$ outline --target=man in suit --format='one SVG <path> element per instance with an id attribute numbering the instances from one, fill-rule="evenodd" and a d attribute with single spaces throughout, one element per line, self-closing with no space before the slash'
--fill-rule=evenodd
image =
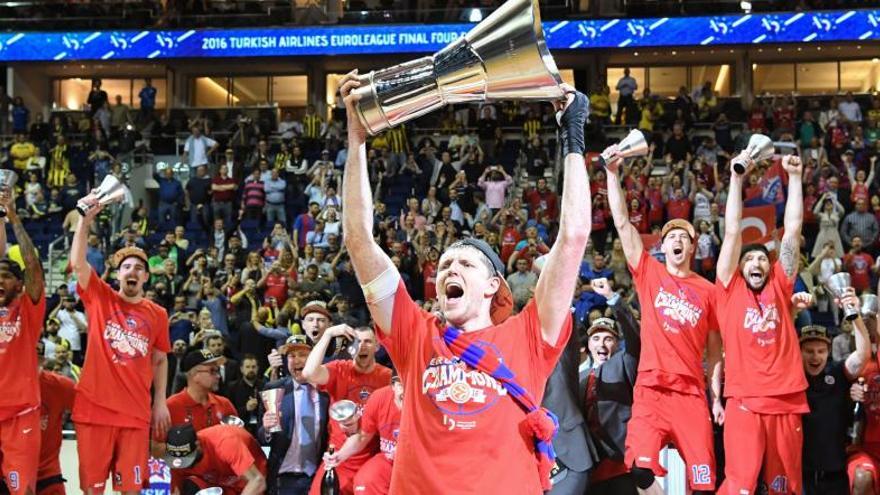
<path id="1" fill-rule="evenodd" d="M 636 486 L 624 463 L 625 440 L 627 432 L 627 422 L 630 418 L 640 353 L 640 343 L 639 324 L 632 311 L 616 292 L 612 292 L 608 279 L 600 278 L 590 282 L 595 292 L 605 297 L 615 319 L 599 318 L 593 321 L 587 331 L 589 358 L 582 366 L 579 375 L 581 393 L 579 402 L 586 407 L 585 416 L 587 429 L 598 454 L 598 461 L 590 476 L 590 495 L 636 495 Z M 625 349 L 620 348 L 621 331 L 624 337 Z"/>
<path id="2" fill-rule="evenodd" d="M 587 433 L 583 414 L 581 408 L 583 403 L 580 399 L 578 369 L 580 350 L 579 332 L 572 332 L 567 344 L 554 370 L 547 381 L 544 398 L 542 405 L 558 416 L 559 429 L 552 443 L 556 456 L 556 464 L 551 472 L 552 489 L 547 493 L 551 495 L 583 495 L 587 489 L 589 478 L 589 471 L 597 461 L 594 447 Z"/>
<path id="3" fill-rule="evenodd" d="M 295 335 L 288 338 L 287 343 L 279 349 L 279 353 L 286 356 L 286 363 L 290 376 L 279 379 L 266 385 L 265 390 L 281 388 L 284 392 L 279 414 L 272 411 L 266 411 L 262 416 L 262 427 L 258 433 L 259 440 L 270 446 L 267 474 L 267 493 L 271 495 L 307 495 L 314 475 L 321 461 L 321 456 L 327 446 L 329 397 L 321 393 L 304 378 L 302 372 L 311 347 L 303 335 Z M 281 431 L 271 432 L 279 426 Z M 281 365 L 276 361 L 273 365 Z"/>

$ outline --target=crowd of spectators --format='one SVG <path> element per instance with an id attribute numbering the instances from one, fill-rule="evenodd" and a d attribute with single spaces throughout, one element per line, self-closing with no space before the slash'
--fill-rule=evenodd
<path id="1" fill-rule="evenodd" d="M 89 238 L 88 262 L 107 280 L 115 280 L 109 258 L 115 249 L 134 244 L 148 251 L 151 277 L 145 295 L 168 310 L 176 367 L 169 372 L 170 393 L 184 385 L 179 363 L 188 349 L 206 347 L 229 358 L 221 377 L 220 393 L 243 388 L 253 391 L 255 379 L 269 369 L 269 354 L 290 335 L 304 333 L 303 307 L 319 305 L 328 323 L 369 324 L 364 298 L 343 245 L 341 183 L 346 161 L 344 116 L 338 108 L 325 118 L 311 105 L 299 119 L 285 111 L 279 121 L 233 113 L 224 124 L 205 111 L 175 128 L 168 113 L 155 118 L 155 91 L 146 80 L 137 112 L 117 100 L 113 106 L 97 79 L 88 98 L 89 109 L 77 123 L 56 115 L 46 124 L 39 113 L 30 114 L 18 98 L 10 99 L 6 124 L 15 136 L 3 164 L 20 173 L 18 207 L 32 228 L 72 232 L 78 222 L 75 201 L 108 173 L 128 180 L 118 157 L 137 147 L 172 147 L 178 131 L 188 128 L 180 164 L 157 164 L 155 178 L 158 188 L 151 209 L 144 204 L 111 208 Z M 852 351 L 852 339 L 823 283 L 835 272 L 848 271 L 858 292 L 874 292 L 880 272 L 880 174 L 875 173 L 880 144 L 880 99 L 846 95 L 829 99 L 796 99 L 786 96 L 758 100 L 731 119 L 708 83 L 669 100 L 657 97 L 634 81 L 616 85 L 631 95 L 614 114 L 607 85 L 591 95 L 592 114 L 587 135 L 590 150 L 600 150 L 620 132 L 611 122 L 642 129 L 650 141 L 650 156 L 627 163 L 623 174 L 631 221 L 648 241 L 665 221 L 679 217 L 693 222 L 699 233 L 694 269 L 711 280 L 723 230 L 729 158 L 758 131 L 774 137 L 778 154 L 797 152 L 804 160 L 805 242 L 797 290 L 811 292 L 819 304 L 798 316 L 798 324 L 823 323 L 840 335 L 835 341 L 835 359 Z M 532 296 L 537 280 L 531 265 L 552 246 L 558 228 L 560 176 L 556 173 L 556 125 L 549 105 L 510 103 L 455 108 L 394 128 L 369 140 L 367 154 L 375 203 L 375 236 L 401 273 L 409 293 L 429 310 L 436 307 L 435 279 L 440 252 L 458 239 L 468 235 L 486 241 L 507 265 L 507 278 L 518 309 Z M 609 312 L 604 297 L 594 293 L 590 280 L 605 278 L 629 305 L 638 308 L 632 281 L 607 205 L 605 172 L 589 159 L 593 207 L 592 236 L 581 267 L 581 283 L 572 302 L 578 329 Z M 48 368 L 77 380 L 88 343 L 82 307 L 69 277 L 49 294 L 44 340 Z M 783 199 L 777 157 L 759 165 L 748 178 L 747 205 L 779 205 Z M 256 415 L 252 394 L 228 395 L 242 415 Z"/>

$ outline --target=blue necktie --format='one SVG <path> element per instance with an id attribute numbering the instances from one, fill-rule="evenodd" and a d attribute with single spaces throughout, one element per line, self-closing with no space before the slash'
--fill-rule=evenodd
<path id="1" fill-rule="evenodd" d="M 317 419 L 313 402 L 311 396 L 311 387 L 304 385 L 300 386 L 301 393 L 299 402 L 297 405 L 300 421 L 296 426 L 297 436 L 299 440 L 301 464 L 304 472 L 310 476 L 314 475 L 317 468 L 318 448 L 315 428 Z"/>

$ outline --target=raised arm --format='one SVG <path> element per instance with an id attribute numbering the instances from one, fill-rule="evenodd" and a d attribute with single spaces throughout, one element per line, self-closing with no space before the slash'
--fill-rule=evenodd
<path id="1" fill-rule="evenodd" d="M 544 341 L 555 347 L 564 322 L 570 313 L 571 301 L 578 278 L 579 267 L 591 229 L 591 207 L 589 182 L 584 160 L 584 126 L 589 109 L 588 98 L 581 92 L 571 92 L 568 97 L 568 102 L 558 115 L 564 160 L 564 179 L 559 229 L 556 241 L 549 253 L 535 290 L 535 299 Z"/>
<path id="2" fill-rule="evenodd" d="M 401 277 L 387 255 L 373 239 L 373 224 L 374 218 L 373 201 L 370 189 L 365 146 L 366 131 L 357 117 L 357 104 L 359 96 L 351 92 L 360 86 L 356 70 L 346 75 L 341 82 L 341 93 L 346 106 L 348 123 L 348 153 L 342 186 L 343 220 L 344 243 L 348 250 L 351 262 L 358 280 L 364 289 L 365 296 L 372 318 L 383 332 L 390 333 L 394 302 L 394 293 Z"/>
<path id="3" fill-rule="evenodd" d="M 638 267 L 644 247 L 639 232 L 629 219 L 629 215 L 624 194 L 621 187 L 619 173 L 624 160 L 617 155 L 617 145 L 613 145 L 604 151 L 602 155 L 612 157 L 606 160 L 606 166 L 608 201 L 615 227 L 619 235 L 628 264 L 634 269 Z"/>
<path id="4" fill-rule="evenodd" d="M 25 266 L 23 273 L 24 290 L 30 298 L 35 304 L 44 294 L 44 281 L 42 265 L 39 255 L 16 212 L 14 201 L 14 194 L 10 191 L 3 191 L 0 195 L 0 201 L 7 210 L 7 220 L 11 223 Z M 2 252 L 4 256 L 7 251 L 5 226 L 0 223 L 0 230 L 2 230 Z"/>
<path id="5" fill-rule="evenodd" d="M 355 334 L 354 329 L 349 326 L 344 324 L 340 324 L 327 329 L 310 352 L 303 369 L 303 377 L 314 385 L 324 385 L 330 380 L 330 374 L 328 368 L 323 363 L 328 348 L 333 339 L 342 336 L 346 337 L 350 339 L 355 339 Z"/>
<path id="6" fill-rule="evenodd" d="M 793 155 L 785 155 L 782 160 L 782 166 L 789 176 L 788 195 L 784 215 L 784 233 L 780 244 L 779 260 L 787 277 L 792 280 L 799 272 L 801 232 L 803 220 L 803 203 L 802 164 L 800 158 Z"/>
<path id="7" fill-rule="evenodd" d="M 725 287 L 729 284 L 737 269 L 742 242 L 741 232 L 741 223 L 743 206 L 742 191 L 745 174 L 741 175 L 737 174 L 731 165 L 731 174 L 724 218 L 725 222 L 724 236 L 719 253 L 716 269 L 717 280 L 721 282 Z M 742 153 L 741 158 L 747 161 L 748 154 Z M 747 167 L 751 167 L 751 163 L 746 162 Z"/>
<path id="8" fill-rule="evenodd" d="M 87 246 L 87 241 L 91 224 L 103 208 L 103 206 L 98 205 L 94 195 L 91 193 L 82 199 L 86 204 L 95 204 L 80 220 L 75 230 L 72 242 L 70 254 L 70 264 L 77 278 L 77 282 L 82 289 L 87 289 L 92 268 L 88 263 L 86 258 Z"/>

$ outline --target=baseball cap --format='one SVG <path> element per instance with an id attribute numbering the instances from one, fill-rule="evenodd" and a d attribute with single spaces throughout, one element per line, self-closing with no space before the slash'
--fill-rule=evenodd
<path id="1" fill-rule="evenodd" d="M 166 445 L 166 452 L 162 459 L 173 469 L 183 469 L 191 467 L 194 463 L 198 454 L 197 449 L 197 438 L 195 430 L 191 424 L 188 423 L 183 425 L 172 427 L 167 434 Z"/>
<path id="2" fill-rule="evenodd" d="M 614 335 L 614 337 L 619 339 L 620 337 L 619 333 L 617 329 L 616 323 L 612 318 L 600 317 L 593 321 L 587 331 L 587 335 L 590 336 L 599 331 L 606 331 Z"/>
<path id="3" fill-rule="evenodd" d="M 799 341 L 801 344 L 808 341 L 819 340 L 831 345 L 831 339 L 828 337 L 826 327 L 819 325 L 807 325 L 801 329 Z"/>
<path id="4" fill-rule="evenodd" d="M 199 349 L 201 350 L 192 351 L 186 354 L 181 365 L 181 370 L 185 373 L 199 365 L 216 363 L 221 364 L 226 361 L 226 357 L 216 355 L 208 349 Z"/>
<path id="5" fill-rule="evenodd" d="M 499 288 L 493 298 L 490 310 L 490 314 L 493 324 L 498 325 L 505 321 L 511 315 L 513 308 L 513 299 L 511 291 L 504 276 L 505 272 L 505 266 L 496 252 L 484 241 L 474 238 L 465 238 L 452 244 L 450 248 L 466 246 L 474 248 L 481 252 L 491 263 L 495 272 L 494 276 L 498 276 L 501 281 Z"/>
<path id="6" fill-rule="evenodd" d="M 332 319 L 330 314 L 326 307 L 325 303 L 321 301 L 314 300 L 309 302 L 302 308 L 301 313 L 301 317 L 304 318 L 307 314 L 314 313 L 319 313 L 323 315 L 329 319 Z"/>
<path id="7" fill-rule="evenodd" d="M 21 280 L 23 279 L 23 273 L 21 265 L 16 261 L 9 258 L 0 259 L 0 269 L 6 268 L 4 269 L 9 272 L 18 279 Z"/>
<path id="8" fill-rule="evenodd" d="M 281 354 L 286 354 L 289 352 L 298 348 L 303 349 L 310 351 L 312 347 L 309 343 L 307 337 L 302 334 L 294 334 L 287 338 L 284 344 L 280 347 L 278 352 Z"/>
<path id="9" fill-rule="evenodd" d="M 135 257 L 143 261 L 145 265 L 149 264 L 147 255 L 141 248 L 130 246 L 117 250 L 113 257 L 113 264 L 115 267 L 119 267 L 123 261 L 130 257 Z"/>
<path id="10" fill-rule="evenodd" d="M 669 232 L 675 229 L 682 229 L 687 232 L 691 239 L 695 239 L 695 230 L 692 224 L 686 220 L 680 219 L 674 219 L 669 221 L 662 227 L 661 234 L 661 242 Z"/>

